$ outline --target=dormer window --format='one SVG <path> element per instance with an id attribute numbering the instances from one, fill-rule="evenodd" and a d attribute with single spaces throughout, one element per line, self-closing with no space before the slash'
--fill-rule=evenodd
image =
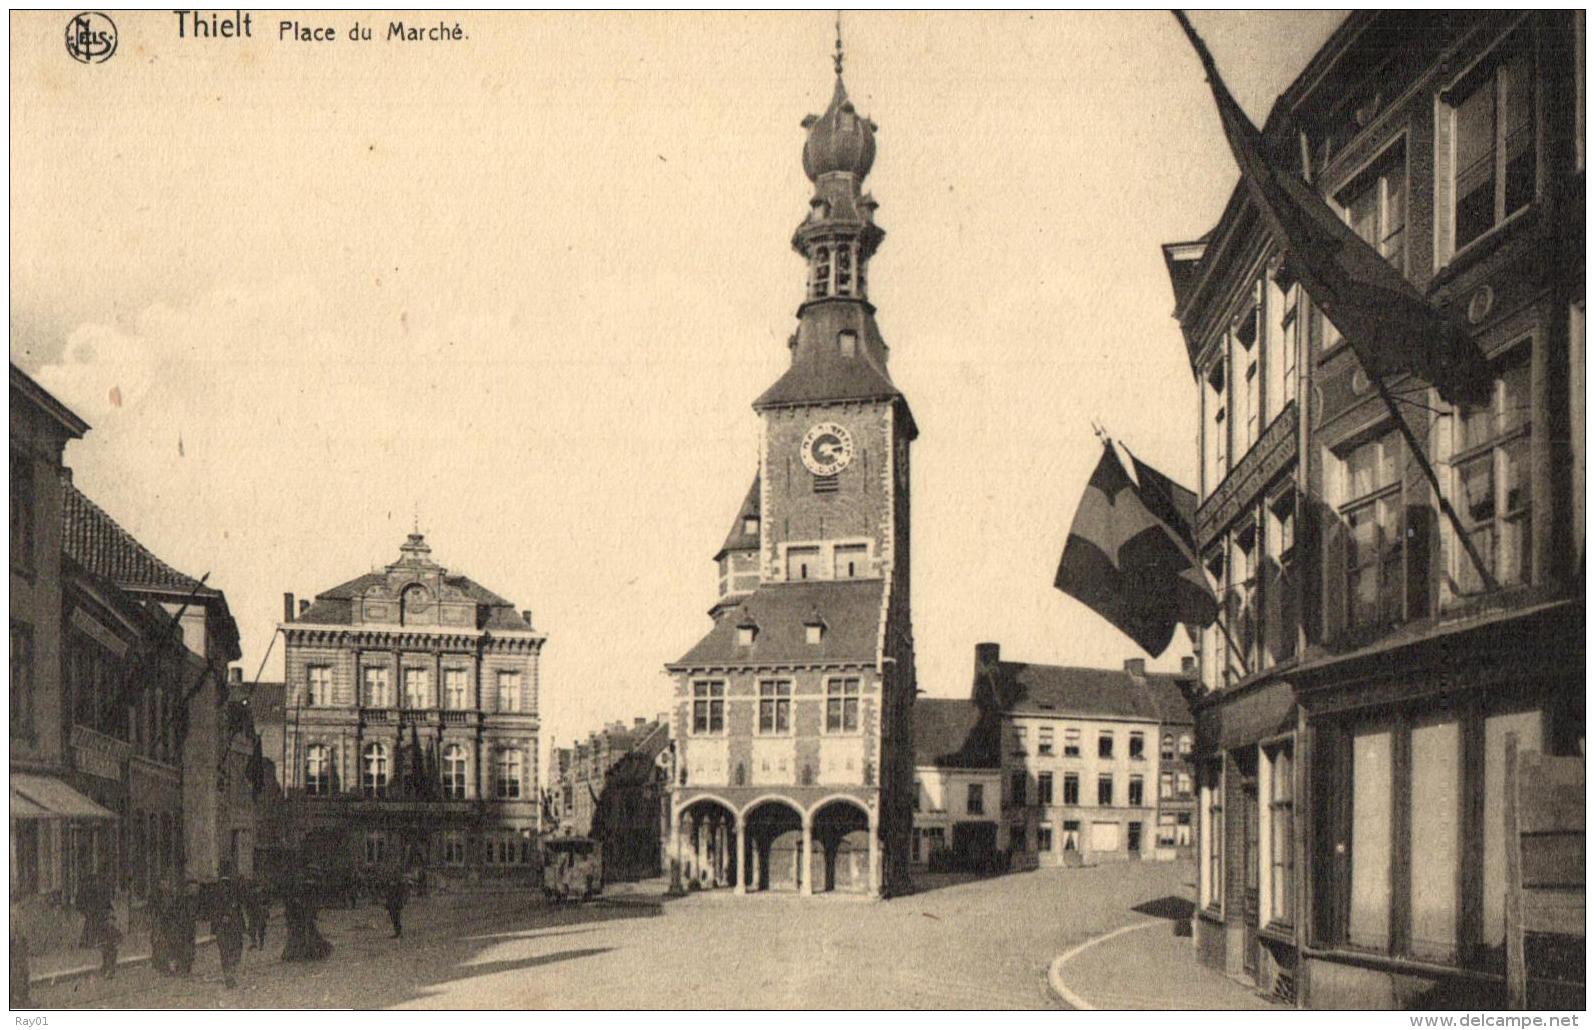
<path id="1" fill-rule="evenodd" d="M 759 521 L 757 517 L 746 517 L 743 521 L 743 534 L 751 536 L 759 533 Z"/>
<path id="2" fill-rule="evenodd" d="M 817 645 L 823 641 L 827 628 L 826 624 L 816 609 L 804 622 L 806 644 Z"/>
<path id="3" fill-rule="evenodd" d="M 857 334 L 851 331 L 843 331 L 838 334 L 838 345 L 841 356 L 847 358 L 855 358 L 857 351 Z"/>
<path id="4" fill-rule="evenodd" d="M 739 646 L 751 646 L 756 640 L 759 630 L 757 625 L 749 619 L 737 624 L 737 641 Z"/>

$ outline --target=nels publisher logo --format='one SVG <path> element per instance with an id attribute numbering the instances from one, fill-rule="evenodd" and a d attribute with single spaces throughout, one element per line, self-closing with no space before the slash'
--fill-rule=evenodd
<path id="1" fill-rule="evenodd" d="M 110 17 L 100 12 L 85 12 L 76 15 L 70 20 L 66 28 L 65 41 L 67 52 L 73 59 L 86 64 L 103 63 L 115 53 L 117 46 L 117 29 Z"/>

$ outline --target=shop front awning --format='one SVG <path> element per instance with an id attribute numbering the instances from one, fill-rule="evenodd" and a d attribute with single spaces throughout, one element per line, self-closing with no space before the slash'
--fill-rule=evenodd
<path id="1" fill-rule="evenodd" d="M 10 780 L 11 818 L 58 819 L 82 820 L 87 819 L 114 820 L 117 816 L 59 780 L 46 776 L 11 773 Z"/>

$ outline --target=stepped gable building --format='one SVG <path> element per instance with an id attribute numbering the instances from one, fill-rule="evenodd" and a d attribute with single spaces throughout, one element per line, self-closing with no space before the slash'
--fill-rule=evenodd
<path id="1" fill-rule="evenodd" d="M 1263 131 L 1331 206 L 1484 354 L 1492 377 L 1485 405 L 1454 407 L 1414 375 L 1388 375 L 1389 406 L 1352 349 L 1291 276 L 1284 252 L 1238 183 L 1216 226 L 1200 240 L 1164 246 L 1201 421 L 1196 545 L 1225 602 L 1201 644 L 1201 694 L 1195 705 L 1199 869 L 1193 939 L 1200 961 L 1313 1008 L 1498 1007 L 1504 1003 L 1509 848 L 1503 824 L 1508 736 L 1525 751 L 1574 756 L 1584 751 L 1585 244 L 1584 14 L 1559 11 L 1361 11 L 1348 17 L 1274 105 Z M 1576 995 L 1548 981 L 1531 981 L 1531 1007 L 1582 1007 L 1583 961 L 1576 962 Z"/>
<path id="2" fill-rule="evenodd" d="M 292 594 L 285 597 L 285 700 L 282 769 L 293 842 L 332 861 L 380 870 L 425 868 L 447 877 L 517 876 L 532 858 L 539 818 L 537 775 L 539 656 L 546 637 L 534 630 L 530 614 L 467 577 L 435 563 L 423 535 L 410 534 L 397 562 L 323 592 L 294 612 Z"/>
<path id="3" fill-rule="evenodd" d="M 761 420 L 761 466 L 718 559 L 721 583 L 711 631 L 668 669 L 675 684 L 674 736 L 679 745 L 674 788 L 674 862 L 691 855 L 704 883 L 747 890 L 895 892 L 906 888 L 914 790 L 911 709 L 915 687 L 909 596 L 909 449 L 918 432 L 908 406 L 886 370 L 888 353 L 867 295 L 867 268 L 885 233 L 874 224 L 875 201 L 861 187 L 875 157 L 875 127 L 848 99 L 838 62 L 834 94 L 824 115 L 805 119 L 804 168 L 815 189 L 792 243 L 807 265 L 807 289 L 789 345 L 791 365 L 753 404 Z"/>

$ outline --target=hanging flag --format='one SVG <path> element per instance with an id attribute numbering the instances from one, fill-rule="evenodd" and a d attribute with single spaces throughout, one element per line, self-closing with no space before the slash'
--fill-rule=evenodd
<path id="1" fill-rule="evenodd" d="M 1201 60 L 1218 107 L 1224 132 L 1255 207 L 1284 251 L 1285 267 L 1352 347 L 1368 376 L 1378 378 L 1409 372 L 1433 385 L 1444 399 L 1453 404 L 1487 403 L 1492 378 L 1481 351 L 1470 337 L 1429 303 L 1377 249 L 1357 235 L 1300 176 L 1267 158 L 1264 138 L 1228 91 L 1207 48 L 1182 11 L 1174 12 Z"/>
<path id="2" fill-rule="evenodd" d="M 1055 588 L 1080 600 L 1156 657 L 1166 650 L 1179 623 L 1208 627 L 1217 619 L 1218 603 L 1196 556 L 1191 527 L 1195 495 L 1130 455 L 1136 475 L 1133 479 L 1110 442 L 1104 441 L 1103 453 L 1077 509 L 1055 579 Z"/>

